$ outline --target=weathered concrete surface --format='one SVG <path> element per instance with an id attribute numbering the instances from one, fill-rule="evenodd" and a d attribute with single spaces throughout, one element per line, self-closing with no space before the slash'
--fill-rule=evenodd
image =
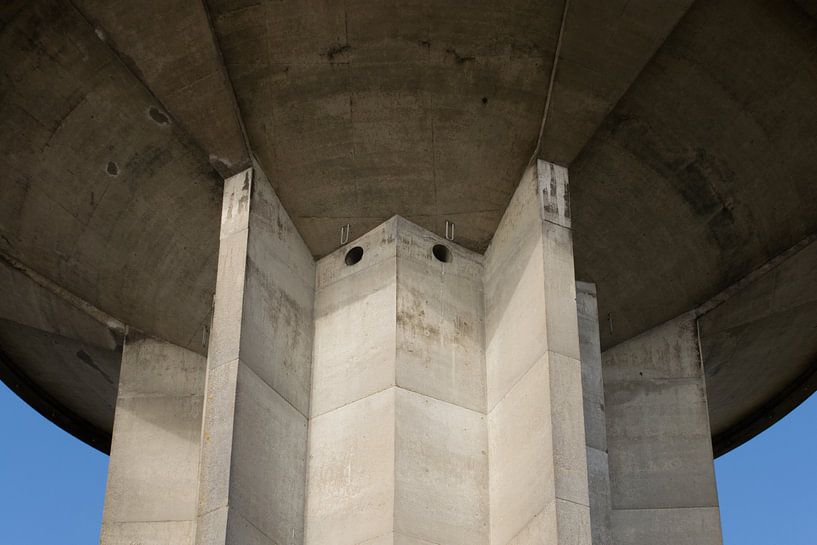
<path id="1" fill-rule="evenodd" d="M 193 352 L 166 342 L 140 336 L 134 332 L 128 335 L 123 352 L 101 535 L 101 545 L 167 545 L 192 545 L 195 537 L 196 501 L 198 490 L 198 468 L 206 362 L 205 358 Z"/>
<path id="2" fill-rule="evenodd" d="M 485 256 L 485 318 L 489 451 L 491 544 L 591 543 L 590 516 L 578 327 L 570 225 L 569 190 L 566 170 L 540 160 L 526 171 L 503 217 L 493 241 Z"/>
<path id="3" fill-rule="evenodd" d="M 715 454 L 719 455 L 741 444 L 770 426 L 807 398 L 817 387 L 817 281 L 817 243 L 812 239 L 787 258 L 747 280 L 736 292 L 722 295 L 725 300 L 698 318 L 709 402 L 709 411 Z M 744 379 L 747 373 L 756 378 L 748 384 Z"/>
<path id="4" fill-rule="evenodd" d="M 704 378 L 694 314 L 686 314 L 602 353 L 610 479 L 612 496 L 612 537 L 617 545 L 642 545 L 665 540 L 669 530 L 681 543 L 722 544 Z"/>
<path id="5" fill-rule="evenodd" d="M 582 388 L 588 473 L 591 527 L 593 545 L 612 545 L 611 512 L 612 508 L 607 443 L 603 378 L 600 344 L 596 288 L 594 284 L 583 282 L 576 282 L 576 294 L 582 375 Z"/>
<path id="6" fill-rule="evenodd" d="M 309 446 L 306 524 L 306 543 L 318 545 L 330 542 L 342 545 L 393 543 L 488 544 L 488 472 L 482 313 L 482 257 L 446 241 L 397 216 L 318 262 L 317 273 L 315 344 Z M 450 253 L 450 262 L 441 262 L 431 254 L 434 244 L 445 244 Z M 356 263 L 346 263 L 352 248 L 362 249 L 362 258 Z"/>
<path id="7" fill-rule="evenodd" d="M 1 158 L 0 249 L 70 293 L 127 324 L 187 348 L 204 353 L 203 329 L 208 324 L 215 279 L 221 182 L 207 163 L 207 156 L 167 117 L 151 94 L 94 33 L 93 28 L 68 1 L 38 0 L 3 6 L 4 23 L 0 35 L 0 82 Z"/>
<path id="8" fill-rule="evenodd" d="M 260 169 L 252 168 L 225 181 L 219 256 L 219 271 L 207 364 L 207 384 L 203 426 L 196 544 L 201 545 L 222 545 L 244 543 L 295 545 L 303 541 L 310 372 L 311 368 L 315 269 L 312 258 Z"/>
<path id="9" fill-rule="evenodd" d="M 563 165 L 570 165 L 579 154 L 613 108 L 692 4 L 694 0 L 674 0 L 657 2 L 650 0 L 613 0 L 600 3 L 594 0 L 569 0 L 557 70 L 539 152 L 539 158 Z"/>
<path id="10" fill-rule="evenodd" d="M 312 376 L 312 393 L 311 418 L 394 386 L 395 380 L 397 292 L 396 285 L 396 220 L 391 220 L 365 235 L 348 246 L 320 260 L 317 267 L 315 318 L 314 362 Z M 346 253 L 353 245 L 364 249 L 363 260 L 355 266 L 347 266 L 344 261 Z"/>
<path id="11" fill-rule="evenodd" d="M 339 225 L 349 222 L 358 234 L 399 213 L 439 233 L 446 218 L 457 222 L 458 242 L 479 252 L 486 247 L 535 145 L 563 4 L 524 1 L 468 7 L 371 3 L 247 4 L 217 1 L 204 6 L 171 2 L 144 11 L 122 3 L 39 1 L 6 3 L 0 10 L 0 147 L 0 251 L 122 322 L 202 353 L 215 285 L 221 180 L 213 175 L 211 161 L 220 169 L 241 149 L 229 88 L 234 85 L 252 149 L 266 165 L 315 256 L 333 250 Z M 577 273 L 600 286 L 603 347 L 610 348 L 697 306 L 816 230 L 816 152 L 817 24 L 800 3 L 726 0 L 694 3 L 650 61 L 646 60 L 689 3 L 614 2 L 602 8 L 575 0 L 568 16 L 543 147 L 548 158 L 577 156 L 571 167 Z M 207 490 L 225 500 L 201 518 L 219 542 L 287 542 L 278 529 L 297 527 L 298 506 L 275 503 L 274 489 L 304 495 L 302 481 L 269 471 L 259 480 L 241 468 L 269 464 L 305 472 L 306 419 L 332 416 L 394 387 L 393 418 L 405 422 L 383 440 L 396 452 L 419 450 L 445 475 L 435 444 L 449 438 L 473 472 L 455 485 L 474 490 L 483 471 L 480 445 L 526 465 L 560 457 L 548 440 L 561 432 L 541 415 L 578 412 L 538 393 L 560 391 L 575 402 L 575 355 L 536 357 L 575 342 L 549 293 L 526 296 L 537 285 L 567 287 L 566 265 L 545 259 L 567 243 L 557 228 L 540 248 L 522 238 L 509 277 L 517 291 L 485 281 L 485 290 L 508 303 L 497 310 L 484 303 L 485 333 L 480 341 L 477 287 L 441 282 L 451 301 L 410 288 L 400 292 L 372 272 L 378 295 L 354 308 L 367 316 L 366 332 L 388 312 L 423 303 L 429 315 L 364 342 L 321 378 L 323 407 L 310 404 L 310 376 L 300 364 L 312 348 L 306 328 L 282 342 L 265 331 L 291 331 L 291 324 L 310 323 L 310 258 L 302 245 L 273 247 L 282 261 L 263 261 L 276 237 L 247 238 L 246 253 L 259 259 L 243 268 L 241 292 L 269 294 L 242 301 L 238 334 L 217 326 L 218 351 L 238 354 L 212 374 L 213 405 L 225 418 L 211 422 L 221 458 L 206 469 L 226 486 Z M 701 318 L 713 429 L 742 441 L 815 388 L 812 302 L 813 266 L 805 257 Z M 87 427 L 110 432 L 118 343 L 75 311 L 27 289 L 1 301 L 0 346 L 4 371 L 14 367 L 52 419 L 87 439 Z M 718 511 L 704 503 L 705 471 L 675 485 L 662 462 L 651 467 L 653 484 L 630 480 L 635 490 L 617 488 L 620 542 L 647 541 L 666 525 L 700 528 L 670 538 L 704 543 L 714 535 Z M 669 422 L 695 423 L 690 457 L 703 460 L 702 389 L 667 358 L 644 384 L 625 381 L 614 399 L 619 411 L 651 410 Z M 436 535 L 455 533 L 434 517 L 448 508 L 446 494 L 433 494 L 440 477 L 419 490 L 393 485 L 390 520 L 407 526 L 372 535 L 370 543 L 436 541 L 405 529 L 419 526 Z M 525 520 L 511 543 L 556 537 L 560 513 L 584 536 L 585 512 L 559 498 Z M 518 452 L 503 451 L 499 433 L 482 437 L 478 420 L 485 410 L 487 423 L 523 417 L 540 432 L 508 425 L 501 433 L 526 439 Z M 539 506 L 522 475 L 490 471 L 487 479 L 521 483 L 524 493 L 508 499 L 534 511 Z M 481 490 L 467 520 L 448 517 L 461 534 L 480 542 Z M 308 271 L 286 299 L 267 287 L 301 274 L 283 263 Z M 391 472 L 413 482 L 419 469 L 394 457 Z M 405 261 L 407 286 L 432 270 Z M 634 501 L 660 498 L 692 507 L 657 509 Z M 554 466 L 554 488 L 571 495 L 573 482 Z M 376 362 L 394 342 L 394 377 Z M 613 111 L 582 151 L 593 123 L 618 100 Z M 647 391 L 651 404 L 633 408 L 624 398 Z M 223 50 L 229 81 L 211 86 L 225 70 L 212 45 Z M 340 319 L 329 336 L 358 334 Z M 637 413 L 631 420 L 647 436 L 656 433 Z M 501 368 L 489 364 L 504 353 L 520 355 Z M 413 502 L 429 489 L 434 510 Z M 457 429 L 442 437 L 416 430 Z M 673 454 L 675 446 L 658 444 L 653 452 Z M 487 362 L 475 357 L 480 342 L 486 346 Z M 564 434 L 564 446 L 578 444 L 578 435 Z M 271 447 L 264 436 L 287 437 Z M 325 344 L 326 354 L 345 348 Z"/>
<path id="12" fill-rule="evenodd" d="M 102 317 L 77 307 L 59 293 L 40 283 L 44 279 L 32 277 L 30 272 L 5 258 L 0 258 L 0 364 L 0 377 L 8 386 L 42 414 L 69 432 L 104 452 L 109 453 L 121 356 L 122 332 L 117 324 L 106 323 Z"/>
<path id="13" fill-rule="evenodd" d="M 249 140 L 301 233 L 315 254 L 322 257 L 334 249 L 338 225 L 353 223 L 356 233 L 365 233 L 397 213 L 442 236 L 445 218 L 457 222 L 457 239 L 464 247 L 484 251 L 536 143 L 561 14 L 560 2 L 541 3 L 529 0 L 473 3 L 466 11 L 455 4 L 369 0 L 346 5 L 331 1 L 239 4 L 223 0 L 209 1 L 215 31 L 240 105 Z"/>
<path id="14" fill-rule="evenodd" d="M 483 257 L 446 241 L 400 218 L 396 235 L 397 253 L 397 356 L 396 384 L 407 390 L 485 414 L 485 374 L 483 304 Z M 435 244 L 443 244 L 450 251 L 450 263 L 443 263 L 431 255 L 431 250 Z"/>
<path id="15" fill-rule="evenodd" d="M 579 277 L 598 284 L 600 317 L 612 315 L 613 331 L 602 328 L 602 346 L 606 349 L 700 305 L 817 230 L 817 185 L 811 183 L 817 176 L 817 108 L 809 97 L 817 95 L 816 21 L 808 17 L 794 2 L 766 2 L 762 0 L 713 0 L 694 3 L 571 166 L 575 228 L 576 267 Z M 747 370 L 736 387 L 749 387 L 761 378 Z M 780 360 L 773 367 L 798 365 Z"/>
<path id="16" fill-rule="evenodd" d="M 245 144 L 237 108 L 230 83 L 211 29 L 205 3 L 197 0 L 158 0 L 137 2 L 100 0 L 72 0 L 74 4 L 91 23 L 97 36 L 114 50 L 122 61 L 151 91 L 177 123 L 184 127 L 208 154 L 210 164 L 225 178 L 250 166 L 250 157 Z"/>
<path id="17" fill-rule="evenodd" d="M 315 544 L 333 542 L 339 545 L 364 543 L 379 536 L 392 533 L 394 526 L 395 470 L 395 388 L 388 388 L 311 419 L 309 425 L 309 453 L 306 518 L 306 544 Z"/>
<path id="18" fill-rule="evenodd" d="M 564 4 L 521 1 L 453 6 L 418 3 L 240 3 L 220 1 L 191 5 L 182 0 L 143 3 L 49 0 L 11 1 L 0 6 L 0 189 L 0 249 L 70 293 L 130 326 L 204 354 L 216 274 L 221 182 L 212 169 L 242 149 L 228 87 L 234 87 L 252 150 L 267 168 L 315 256 L 333 250 L 339 226 L 349 222 L 355 235 L 369 230 L 396 212 L 440 234 L 446 218 L 457 222 L 457 242 L 473 250 L 484 250 L 536 145 Z M 584 0 L 570 1 L 542 149 L 552 161 L 578 153 L 571 164 L 577 274 L 599 285 L 601 311 L 605 349 L 700 305 L 798 241 L 816 232 L 817 135 L 817 58 L 813 54 L 817 25 L 810 3 L 721 0 L 688 2 L 612 1 L 600 7 Z M 76 418 L 51 417 L 83 438 L 99 435 L 76 430 L 112 422 L 112 403 L 99 403 L 87 416 L 70 385 L 94 383 L 94 398 L 113 400 L 115 388 L 90 366 L 51 364 L 76 359 L 62 348 L 78 338 L 50 344 L 37 334 L 23 337 L 27 346 L 0 346 L 32 384 L 32 401 L 63 397 Z M 772 365 L 756 367 L 746 355 L 716 349 L 706 361 L 723 374 L 733 361 L 734 388 L 751 390 L 771 367 L 794 380 L 809 349 L 790 359 L 776 347 L 790 342 L 773 327 L 752 349 L 777 356 Z M 813 382 L 802 380 L 741 407 L 741 428 L 756 431 L 793 405 L 774 401 L 813 391 Z M 738 417 L 732 395 L 721 405 L 717 388 L 710 396 L 714 429 L 720 429 L 715 414 Z M 616 104 L 584 148 L 595 118 Z M 71 330 L 72 317 L 59 313 L 60 329 Z"/>
<path id="19" fill-rule="evenodd" d="M 105 453 L 109 453 L 121 356 L 121 349 L 103 348 L 7 320 L 0 320 L 0 377 L 10 388 L 44 416 L 70 433 Z"/>

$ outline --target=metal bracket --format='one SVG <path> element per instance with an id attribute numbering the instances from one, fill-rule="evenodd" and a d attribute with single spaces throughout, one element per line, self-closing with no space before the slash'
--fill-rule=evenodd
<path id="1" fill-rule="evenodd" d="M 447 220 L 445 222 L 445 238 L 450 241 L 454 242 L 455 232 L 455 224 Z"/>
<path id="2" fill-rule="evenodd" d="M 350 224 L 346 224 L 345 226 L 341 226 L 340 233 L 340 245 L 343 246 L 349 242 L 350 234 Z"/>

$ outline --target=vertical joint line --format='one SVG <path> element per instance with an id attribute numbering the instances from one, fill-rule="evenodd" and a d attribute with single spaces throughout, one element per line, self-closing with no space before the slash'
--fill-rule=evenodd
<path id="1" fill-rule="evenodd" d="M 541 151 L 543 137 L 546 124 L 552 99 L 552 95 L 563 38 L 570 0 L 564 0 L 564 6 L 553 59 L 549 81 L 546 97 L 545 105 L 536 146 L 533 156 L 530 161 L 530 165 L 537 159 Z"/>
<path id="2" fill-rule="evenodd" d="M 698 351 L 700 368 L 702 379 L 705 383 L 705 378 L 706 378 L 703 358 L 703 354 L 701 341 L 700 326 L 700 317 L 695 315 L 694 319 L 696 328 L 696 339 Z"/>

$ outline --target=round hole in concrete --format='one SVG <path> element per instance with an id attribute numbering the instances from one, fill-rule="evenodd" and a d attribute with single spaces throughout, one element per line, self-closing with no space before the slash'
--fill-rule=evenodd
<path id="1" fill-rule="evenodd" d="M 447 263 L 451 261 L 451 253 L 450 249 L 446 246 L 442 244 L 437 244 L 432 247 L 432 252 L 434 256 L 437 260 L 442 262 Z"/>
<path id="2" fill-rule="evenodd" d="M 364 253 L 363 249 L 359 246 L 355 246 L 348 251 L 345 256 L 345 262 L 347 266 L 351 266 L 356 264 L 361 261 Z"/>

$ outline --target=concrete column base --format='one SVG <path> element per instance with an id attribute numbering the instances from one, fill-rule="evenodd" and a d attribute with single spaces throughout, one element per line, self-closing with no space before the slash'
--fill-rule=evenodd
<path id="1" fill-rule="evenodd" d="M 122 359 L 101 536 L 101 545 L 168 545 L 190 545 L 194 542 L 201 423 L 206 363 L 205 357 L 166 342 L 141 336 L 131 330 L 126 338 Z"/>
<path id="2" fill-rule="evenodd" d="M 602 356 L 604 365 L 604 389 L 612 500 L 612 532 L 615 545 L 651 545 L 655 543 L 672 543 L 678 545 L 721 545 L 722 541 L 704 377 L 695 318 L 692 314 L 686 314 L 605 351 Z"/>

